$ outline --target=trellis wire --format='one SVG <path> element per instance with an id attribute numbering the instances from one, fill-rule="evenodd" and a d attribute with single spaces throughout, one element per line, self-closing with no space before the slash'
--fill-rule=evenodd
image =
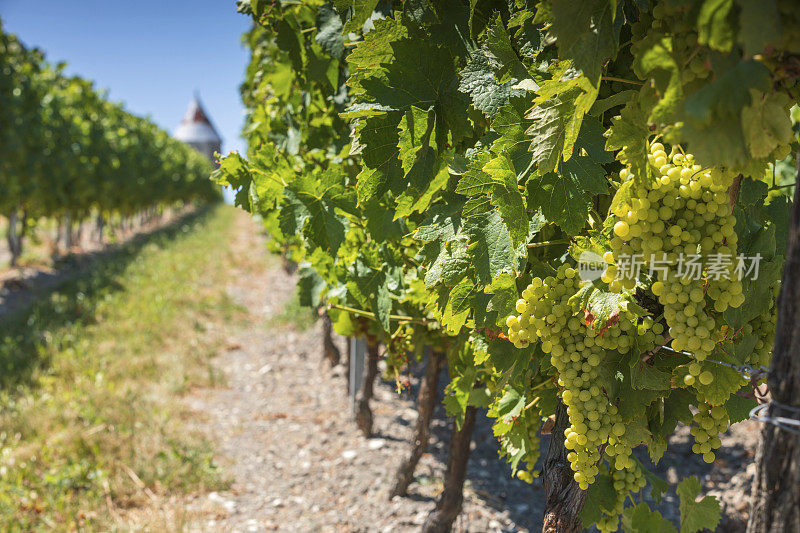
<path id="1" fill-rule="evenodd" d="M 706 359 L 706 361 L 733 369 L 745 378 L 749 380 L 758 379 L 765 375 L 769 372 L 769 368 L 763 365 L 755 367 L 745 363 L 738 365 L 710 359 Z M 673 348 L 666 346 L 661 346 L 658 348 L 662 349 L 690 357 L 695 357 L 692 353 L 684 351 L 674 350 Z"/>
<path id="2" fill-rule="evenodd" d="M 761 414 L 771 406 L 788 411 L 796 415 L 800 415 L 800 409 L 782 404 L 773 400 L 769 402 L 759 405 L 752 409 L 749 414 L 751 419 L 766 423 L 772 424 L 782 429 L 800 436 L 800 420 L 791 418 Z"/>

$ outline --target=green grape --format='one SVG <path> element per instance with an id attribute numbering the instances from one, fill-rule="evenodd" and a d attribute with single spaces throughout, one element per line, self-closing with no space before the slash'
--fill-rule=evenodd
<path id="1" fill-rule="evenodd" d="M 727 412 L 723 406 L 713 406 L 707 403 L 698 405 L 698 412 L 693 416 L 693 420 L 697 425 L 691 427 L 690 432 L 695 439 L 695 443 L 692 447 L 692 452 L 702 455 L 704 462 L 711 463 L 716 459 L 713 450 L 721 446 L 721 441 L 717 436 L 728 428 L 729 421 Z"/>

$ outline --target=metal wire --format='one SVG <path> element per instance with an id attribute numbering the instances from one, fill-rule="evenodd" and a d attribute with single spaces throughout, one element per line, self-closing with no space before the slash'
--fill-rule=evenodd
<path id="1" fill-rule="evenodd" d="M 758 379 L 765 375 L 769 372 L 769 368 L 763 365 L 756 367 L 746 364 L 736 365 L 711 359 L 706 359 L 706 361 L 733 369 L 745 378 L 749 380 Z M 692 353 L 685 351 L 674 350 L 673 348 L 666 346 L 661 346 L 660 348 L 674 353 L 683 355 L 694 358 Z"/>
<path id="2" fill-rule="evenodd" d="M 790 412 L 800 416 L 800 409 L 784 405 L 774 400 L 757 406 L 750 411 L 750 418 L 765 423 L 772 424 L 782 429 L 800 436 L 800 420 L 798 419 L 763 414 L 763 412 L 772 407 Z"/>
<path id="3" fill-rule="evenodd" d="M 737 365 L 715 360 L 707 359 L 709 362 L 730 368 L 738 372 L 745 378 L 749 380 L 758 379 L 769 372 L 769 368 L 763 365 L 756 367 L 746 364 Z"/>

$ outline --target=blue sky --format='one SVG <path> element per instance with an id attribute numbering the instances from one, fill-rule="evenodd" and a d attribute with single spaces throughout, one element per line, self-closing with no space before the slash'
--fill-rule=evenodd
<path id="1" fill-rule="evenodd" d="M 0 13 L 5 31 L 16 33 L 25 44 L 43 49 L 51 62 L 65 61 L 69 64 L 67 71 L 95 81 L 97 87 L 108 89 L 111 100 L 124 102 L 128 110 L 139 115 L 149 115 L 158 125 L 171 132 L 178 125 L 195 90 L 199 91 L 204 107 L 223 139 L 223 152 L 244 149 L 244 143 L 238 137 L 244 113 L 237 91 L 249 56 L 240 43 L 240 36 L 249 27 L 249 17 L 237 13 L 233 0 L 0 0 Z"/>

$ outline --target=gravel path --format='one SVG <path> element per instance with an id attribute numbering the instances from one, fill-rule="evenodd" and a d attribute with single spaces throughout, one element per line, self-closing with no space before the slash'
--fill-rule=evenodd
<path id="1" fill-rule="evenodd" d="M 250 312 L 251 322 L 232 328 L 227 349 L 215 361 L 224 378 L 225 386 L 195 392 L 186 399 L 195 415 L 193 425 L 217 444 L 218 460 L 232 481 L 229 491 L 192 496 L 184 508 L 193 519 L 185 528 L 194 531 L 417 531 L 442 489 L 449 425 L 440 404 L 437 408 L 431 451 L 423 457 L 408 498 L 386 499 L 396 465 L 405 456 L 416 415 L 414 408 L 415 381 L 410 392 L 399 397 L 388 383 L 377 386 L 373 408 L 377 438 L 365 439 L 355 426 L 346 394 L 342 367 L 328 369 L 321 364 L 321 331 L 319 323 L 301 332 L 291 326 L 270 323 L 270 318 L 279 312 L 294 292 L 295 278 L 285 273 L 275 259 L 269 258 L 257 226 L 242 215 L 230 251 L 242 258 L 240 271 L 231 272 L 230 296 Z M 463 510 L 455 526 L 455 532 L 532 531 L 540 530 L 544 493 L 539 482 L 529 485 L 510 477 L 506 463 L 498 458 L 490 421 L 480 414 L 473 444 Z M 700 475 L 704 487 L 723 497 L 728 515 L 719 531 L 741 531 L 739 519 L 746 510 L 750 475 L 747 471 L 757 439 L 756 427 L 747 424 L 722 440 L 733 447 L 714 465 L 707 465 L 691 454 L 687 430 L 679 431 L 660 466 L 661 473 L 674 485 L 688 474 Z M 661 507 L 669 518 L 677 519 L 677 501 Z"/>

